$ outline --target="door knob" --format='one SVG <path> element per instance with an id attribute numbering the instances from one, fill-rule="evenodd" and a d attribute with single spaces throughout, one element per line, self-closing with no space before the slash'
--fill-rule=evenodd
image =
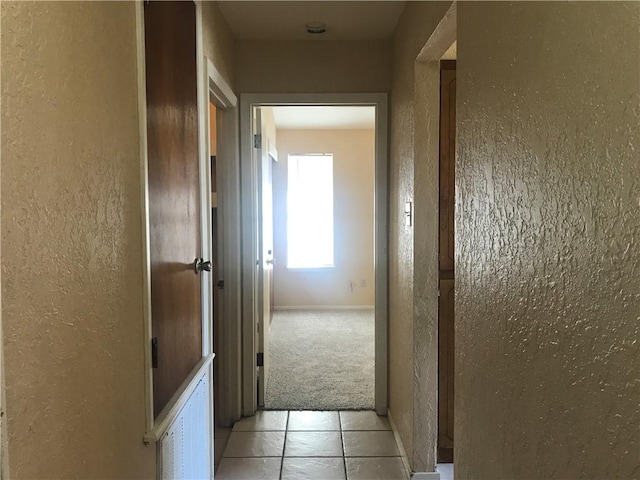
<path id="1" fill-rule="evenodd" d="M 210 272 L 212 268 L 212 264 L 211 261 L 205 261 L 201 258 L 196 258 L 194 262 L 194 269 L 196 273 L 196 274 L 200 272 L 205 271 Z"/>
<path id="2" fill-rule="evenodd" d="M 265 263 L 268 265 L 273 265 L 274 263 L 274 259 L 267 259 Z"/>

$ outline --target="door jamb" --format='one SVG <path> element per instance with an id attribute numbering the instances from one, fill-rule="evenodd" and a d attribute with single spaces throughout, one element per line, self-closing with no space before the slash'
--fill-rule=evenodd
<path id="1" fill-rule="evenodd" d="M 217 164 L 217 191 L 221 193 L 218 198 L 218 237 L 217 254 L 220 279 L 224 281 L 224 287 L 220 292 L 217 313 L 220 320 L 218 333 L 222 340 L 216 353 L 220 367 L 218 371 L 220 391 L 216 392 L 219 402 L 216 414 L 216 423 L 222 426 L 229 426 L 241 417 L 240 322 L 240 226 L 239 165 L 237 161 L 238 155 L 238 126 L 237 98 L 233 91 L 211 61 L 206 57 L 206 82 L 209 101 L 216 105 L 216 132 L 218 157 L 226 160 Z M 209 116 L 206 114 L 206 132 L 210 130 Z M 207 159 L 212 155 L 207 146 Z M 215 284 L 211 288 L 218 288 Z"/>
<path id="2" fill-rule="evenodd" d="M 242 373 L 242 407 L 244 416 L 254 415 L 257 408 L 256 361 L 256 311 L 255 307 L 256 295 L 255 287 L 256 219 L 257 212 L 256 195 L 257 167 L 252 150 L 252 107 L 258 106 L 324 105 L 328 106 L 367 105 L 376 106 L 376 129 L 375 194 L 374 204 L 375 214 L 375 238 L 374 242 L 375 260 L 375 410 L 380 415 L 387 415 L 388 399 L 388 213 L 388 97 L 386 93 L 268 94 L 242 94 L 240 98 L 240 154 L 242 209 Z"/>

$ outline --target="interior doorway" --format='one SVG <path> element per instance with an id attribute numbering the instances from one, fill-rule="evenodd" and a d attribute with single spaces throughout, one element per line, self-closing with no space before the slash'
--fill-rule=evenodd
<path id="1" fill-rule="evenodd" d="M 383 416 L 387 411 L 387 357 L 386 353 L 387 285 L 386 233 L 387 229 L 387 104 L 385 94 L 331 95 L 256 95 L 241 96 L 241 167 L 243 174 L 243 291 L 251 294 L 243 296 L 243 415 L 253 415 L 258 407 L 287 408 L 284 404 L 269 404 L 277 389 L 270 389 L 272 362 L 269 333 L 281 331 L 283 336 L 296 337 L 288 327 L 278 328 L 291 322 L 294 310 L 303 315 L 293 322 L 303 322 L 305 314 L 314 326 L 326 320 L 329 311 L 368 310 L 373 341 L 370 350 L 373 361 L 373 381 L 370 406 Z M 274 114 L 283 118 L 296 113 L 307 123 L 315 118 L 310 112 L 320 107 L 366 109 L 371 117 L 370 147 L 371 155 L 370 229 L 369 238 L 371 246 L 368 257 L 371 272 L 366 275 L 353 270 L 343 279 L 335 275 L 346 275 L 338 267 L 346 263 L 338 250 L 342 244 L 336 236 L 338 225 L 331 216 L 341 214 L 350 198 L 339 197 L 340 204 L 335 204 L 337 191 L 334 151 L 310 142 L 321 137 L 320 132 L 284 132 L 279 137 Z M 331 300 L 318 298 L 317 294 L 341 288 L 345 295 L 355 297 L 368 289 L 371 300 L 347 303 L 338 294 Z M 326 404 L 307 404 L 298 408 L 327 408 Z M 334 324 L 345 323 L 346 315 L 334 316 Z M 318 199 L 325 195 L 325 200 L 309 202 L 309 198 Z M 321 333 L 316 336 L 317 344 L 321 343 Z M 284 188 L 273 189 L 284 181 Z M 357 215 L 349 222 L 358 223 Z M 358 177 L 357 167 L 351 176 Z M 273 380 L 272 387 L 278 385 L 278 380 Z M 336 409 L 349 407 L 336 404 Z M 268 135 L 269 128 L 277 134 Z"/>
<path id="2" fill-rule="evenodd" d="M 212 321 L 213 350 L 215 354 L 214 371 L 215 424 L 217 428 L 231 425 L 241 417 L 241 399 L 240 354 L 238 346 L 240 342 L 240 248 L 240 213 L 238 136 L 237 129 L 238 119 L 237 98 L 229 86 L 210 60 L 206 58 L 207 99 L 207 115 L 203 117 L 206 122 L 209 167 L 207 187 L 210 194 L 209 222 L 211 235 L 212 269 L 211 273 Z"/>
<path id="3" fill-rule="evenodd" d="M 454 294 L 455 280 L 455 145 L 456 119 L 456 60 L 441 60 L 440 65 L 440 136 L 439 159 L 439 287 L 438 312 L 438 463 L 454 463 L 454 404 L 455 298 Z"/>
<path id="4" fill-rule="evenodd" d="M 258 387 L 258 407 L 279 410 L 322 410 L 373 409 L 375 404 L 375 327 L 374 208 L 375 174 L 375 106 L 263 106 L 254 108 L 254 151 L 258 168 L 258 253 L 260 265 L 258 275 Z"/>

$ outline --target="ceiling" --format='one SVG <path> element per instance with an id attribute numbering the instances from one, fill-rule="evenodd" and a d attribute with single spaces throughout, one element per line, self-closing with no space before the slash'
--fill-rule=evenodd
<path id="1" fill-rule="evenodd" d="M 283 107 L 273 107 L 274 118 L 277 129 L 373 129 L 375 126 L 375 107 L 357 106 L 287 106 Z"/>
<path id="2" fill-rule="evenodd" d="M 235 38 L 240 39 L 305 40 L 356 40 L 387 39 L 391 37 L 405 4 L 405 1 L 219 1 L 220 8 Z M 309 22 L 321 22 L 327 24 L 326 33 L 319 35 L 308 34 L 304 25 Z"/>

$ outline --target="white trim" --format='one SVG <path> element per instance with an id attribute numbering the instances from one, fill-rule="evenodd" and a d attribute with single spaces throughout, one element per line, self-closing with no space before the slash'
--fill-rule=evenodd
<path id="1" fill-rule="evenodd" d="M 143 287 L 144 343 L 145 398 L 146 410 L 145 437 L 154 429 L 153 383 L 153 372 L 151 360 L 152 316 L 151 289 L 150 255 L 149 216 L 148 156 L 147 145 L 146 75 L 143 1 L 135 1 L 137 60 L 137 80 L 139 127 L 140 144 L 139 148 L 140 162 L 142 247 Z"/>
<path id="2" fill-rule="evenodd" d="M 177 416 L 180 411 L 188 401 L 195 388 L 202 377 L 208 374 L 212 363 L 216 355 L 212 353 L 201 359 L 181 385 L 158 416 L 153 429 L 144 436 L 144 443 L 157 442 Z"/>
<path id="3" fill-rule="evenodd" d="M 202 6 L 200 1 L 195 1 L 196 25 L 196 64 L 197 86 L 198 131 L 200 207 L 201 247 L 200 257 L 209 262 L 212 257 L 211 205 L 211 167 L 208 155 L 208 118 L 209 114 L 207 82 L 205 81 L 204 64 L 202 23 Z M 213 351 L 212 294 L 212 273 L 201 272 L 202 329 L 202 354 L 204 358 Z"/>
<path id="4" fill-rule="evenodd" d="M 253 117 L 251 109 L 251 104 L 247 104 L 245 97 L 241 95 L 240 104 L 240 164 L 241 228 L 241 255 L 242 321 L 242 339 L 241 343 L 242 353 L 242 416 L 252 416 L 257 408 L 257 374 L 255 365 L 256 351 L 256 345 L 255 336 L 256 332 L 255 291 L 255 264 L 256 240 L 255 236 L 256 230 L 254 219 L 255 203 L 255 170 L 253 154 L 253 143 L 250 138 L 253 126 Z"/>
<path id="5" fill-rule="evenodd" d="M 207 68 L 208 88 L 210 93 L 215 99 L 214 103 L 219 107 L 225 109 L 237 107 L 237 98 L 233 91 L 211 61 L 211 60 L 207 58 Z"/>
<path id="6" fill-rule="evenodd" d="M 274 311 L 281 311 L 304 310 L 370 310 L 374 310 L 376 306 L 372 305 L 298 305 L 300 306 L 294 305 L 290 306 L 274 306 Z"/>
<path id="7" fill-rule="evenodd" d="M 440 480 L 440 473 L 438 472 L 417 472 L 412 474 L 411 479 L 414 480 Z"/>
<path id="8" fill-rule="evenodd" d="M 375 293 L 375 408 L 378 415 L 386 415 L 388 408 L 388 248 L 389 170 L 388 137 L 389 133 L 388 122 L 389 115 L 387 94 L 382 94 L 377 97 L 376 108 L 376 138 L 374 217 Z"/>
<path id="9" fill-rule="evenodd" d="M 240 264 L 240 174 L 238 144 L 238 128 L 237 97 L 210 59 L 206 58 L 206 75 L 205 82 L 208 88 L 209 99 L 216 107 L 217 158 L 221 160 L 217 164 L 217 183 L 216 188 L 218 200 L 217 212 L 218 218 L 218 237 L 217 254 L 219 279 L 224 281 L 224 289 L 219 291 L 217 313 L 220 320 L 218 334 L 221 340 L 218 346 L 218 385 L 224 387 L 217 392 L 219 409 L 216 413 L 216 420 L 219 425 L 230 425 L 241 417 L 241 369 L 240 326 L 241 305 Z M 206 115 L 206 131 L 210 131 L 210 119 Z M 209 149 L 207 159 L 211 154 Z"/>
<path id="10" fill-rule="evenodd" d="M 255 299 L 256 251 L 256 200 L 255 196 L 256 168 L 251 139 L 252 129 L 252 107 L 258 106 L 325 105 L 329 106 L 346 105 L 376 105 L 375 216 L 375 263 L 376 267 L 375 298 L 375 332 L 375 402 L 377 414 L 387 414 L 388 363 L 388 204 L 388 95 L 384 93 L 268 94 L 242 94 L 240 100 L 240 151 L 242 206 L 242 290 L 244 294 L 242 302 L 242 337 L 243 415 L 248 416 L 253 415 L 257 408 L 256 371 L 255 362 L 256 354 Z"/>
<path id="11" fill-rule="evenodd" d="M 202 4 L 200 0 L 194 0 L 196 19 L 196 68 L 197 90 L 199 170 L 201 246 L 200 257 L 207 261 L 212 260 L 211 178 L 211 165 L 209 159 L 209 119 L 208 88 L 205 76 Z M 213 274 L 203 271 L 201 277 L 202 329 L 202 367 L 198 369 L 188 385 L 187 389 L 192 391 L 187 395 L 179 398 L 179 403 L 187 402 L 203 376 L 210 376 L 207 385 L 209 402 L 207 406 L 208 412 L 208 438 L 210 447 L 209 458 L 209 475 L 212 476 L 215 469 L 215 458 L 213 447 L 215 426 L 214 415 L 214 383 L 212 363 L 215 356 L 213 349 Z M 171 423 L 176 418 L 183 406 L 179 406 L 173 415 L 169 415 Z M 165 428 L 160 430 L 163 434 L 169 424 Z"/>

